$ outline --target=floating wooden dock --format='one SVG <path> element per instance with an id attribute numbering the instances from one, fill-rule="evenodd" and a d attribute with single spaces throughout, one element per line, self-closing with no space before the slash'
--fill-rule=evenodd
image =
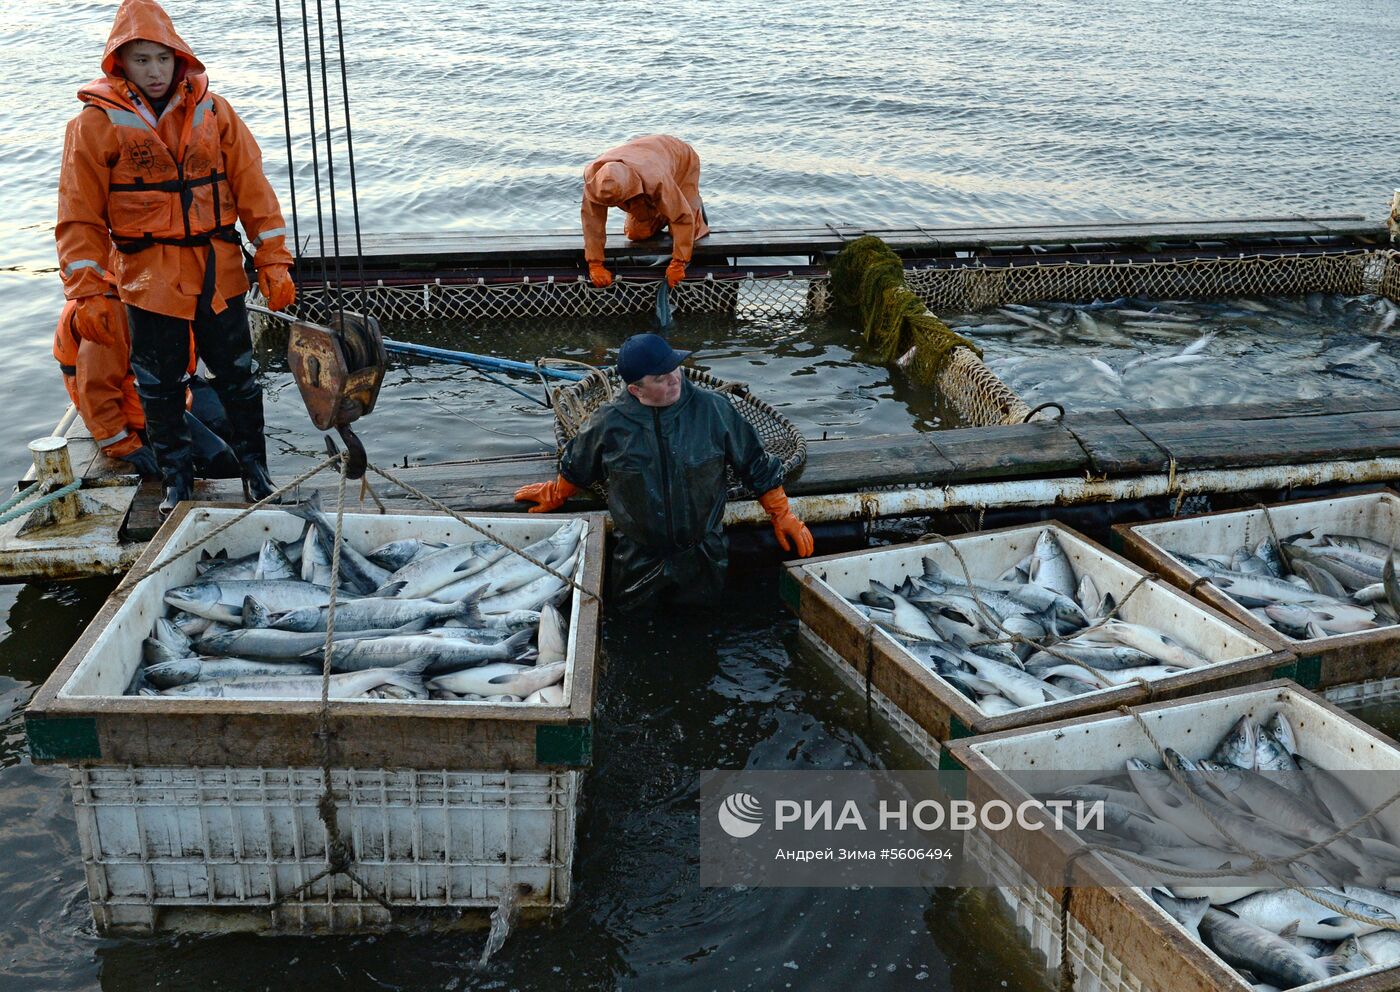
<path id="1" fill-rule="evenodd" d="M 1374 472 L 1354 472 L 1346 481 L 1384 481 L 1400 473 L 1383 460 L 1400 458 L 1400 395 L 1340 400 L 1172 409 L 1100 411 L 1068 415 L 1062 421 L 826 440 L 808 439 L 808 460 L 800 475 L 785 485 L 789 495 L 802 498 L 808 520 L 844 519 L 861 514 L 839 511 L 840 502 L 821 499 L 887 490 L 953 487 L 969 483 L 1004 483 L 1029 480 L 1104 480 L 1185 474 L 1194 470 L 1223 470 L 1295 466 L 1298 486 L 1314 484 L 1321 476 L 1315 467 L 1348 463 L 1374 463 Z M 518 486 L 553 478 L 558 468 L 554 456 L 526 455 L 439 463 L 391 470 L 406 482 L 456 510 L 475 512 L 526 510 L 512 498 Z M 126 531 L 137 540 L 154 532 L 159 494 L 154 486 L 142 490 L 133 504 Z M 227 501 L 242 497 L 238 480 L 212 480 L 196 483 L 197 499 Z M 380 498 L 398 505 L 412 497 L 384 479 L 370 478 Z M 305 485 L 304 493 L 320 492 L 323 501 L 334 500 L 336 479 L 326 473 Z M 602 505 L 578 496 L 569 505 L 581 509 Z M 755 513 L 738 512 L 736 519 L 763 519 Z M 352 484 L 347 491 L 357 500 L 358 487 Z"/>
<path id="2" fill-rule="evenodd" d="M 963 509 L 1104 502 L 1177 492 L 1281 488 L 1400 479 L 1400 397 L 1362 397 L 1263 405 L 1085 412 L 1051 422 L 860 438 L 810 439 L 806 469 L 787 486 L 807 520 L 821 521 Z M 868 227 L 831 225 L 770 229 L 717 229 L 696 245 L 692 274 L 737 277 L 760 272 L 820 275 L 829 256 L 864 234 L 881 237 L 915 267 L 1003 267 L 1084 262 L 1287 256 L 1372 252 L 1390 244 L 1386 224 L 1358 215 L 1037 225 Z M 362 243 L 365 278 L 387 285 L 512 282 L 543 276 L 575 280 L 582 271 L 580 235 L 571 231 L 367 235 Z M 14 540 L 20 522 L 0 527 L 0 580 L 80 577 L 128 568 L 158 526 L 159 487 L 151 481 L 136 489 L 117 475 L 127 467 L 102 456 L 78 422 L 67 431 L 75 473 L 110 506 L 102 530 L 68 536 L 36 557 L 33 543 Z M 416 466 L 394 471 L 409 484 L 462 511 L 520 511 L 512 496 L 518 486 L 554 476 L 554 457 L 527 455 Z M 670 250 L 665 236 L 640 244 L 613 237 L 607 253 L 619 269 Z M 237 480 L 198 482 L 196 498 L 228 502 L 242 497 Z M 303 237 L 299 277 L 314 284 L 330 266 Z M 338 268 L 348 287 L 359 275 L 359 263 L 344 240 Z M 763 516 L 751 502 L 731 505 L 729 522 L 762 522 Z M 393 485 L 371 479 L 382 499 L 418 507 Z M 325 475 L 304 488 L 331 498 L 332 477 Z M 372 425 L 366 424 L 371 456 L 393 462 L 401 453 L 374 452 Z"/>
<path id="3" fill-rule="evenodd" d="M 693 264 L 697 270 L 738 265 L 740 259 L 804 258 L 814 266 L 860 236 L 875 235 L 906 258 L 929 260 L 1026 255 L 1031 257 L 1098 252 L 1161 252 L 1169 249 L 1218 252 L 1227 248 L 1256 251 L 1378 246 L 1389 243 L 1386 224 L 1360 215 L 1339 215 L 1142 222 L 1104 222 L 1038 225 L 869 227 L 834 225 L 782 228 L 717 228 L 694 245 Z M 521 270 L 561 268 L 582 272 L 582 241 L 578 229 L 540 231 L 395 233 L 363 236 L 362 247 L 366 275 L 377 278 L 456 270 L 504 274 Z M 616 234 L 609 238 L 606 257 L 616 260 L 670 253 L 669 235 L 633 243 Z M 303 279 L 319 272 L 323 256 L 310 235 L 301 235 L 300 263 Z M 340 268 L 347 283 L 356 278 L 354 246 L 342 241 Z"/>

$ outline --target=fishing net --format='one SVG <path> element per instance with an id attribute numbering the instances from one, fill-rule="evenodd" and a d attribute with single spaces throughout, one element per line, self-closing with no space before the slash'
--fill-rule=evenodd
<path id="1" fill-rule="evenodd" d="M 1396 252 L 1389 250 L 1328 250 L 1324 251 L 1118 261 L 1038 261 L 1031 263 L 1002 263 L 992 257 L 967 258 L 903 269 L 903 285 L 933 312 L 969 313 L 1011 303 L 1080 302 L 1127 297 L 1145 300 L 1293 296 L 1314 292 L 1353 294 L 1381 292 L 1396 300 Z M 596 289 L 585 282 L 527 278 L 506 282 L 436 280 L 415 284 L 348 286 L 340 296 L 316 284 L 301 284 L 292 315 L 318 321 L 336 308 L 342 295 L 346 309 L 375 315 L 386 328 L 396 321 L 641 316 L 655 312 L 658 281 L 620 279 L 607 289 Z M 831 309 L 835 289 L 828 274 L 751 274 L 736 273 L 684 282 L 671 291 L 671 306 L 677 314 L 712 314 L 740 318 L 825 316 Z M 869 275 L 872 281 L 894 276 L 888 258 Z M 881 314 L 899 313 L 882 305 Z M 263 302 L 254 289 L 251 301 Z"/>
<path id="2" fill-rule="evenodd" d="M 775 317 L 821 317 L 840 304 L 858 311 L 861 329 L 882 360 L 896 362 L 916 381 L 931 387 L 952 418 L 972 426 L 1021 421 L 1029 412 L 1024 403 L 981 362 L 975 350 L 928 312 L 971 313 L 1012 303 L 1075 302 L 1129 298 L 1148 301 L 1296 296 L 1315 292 L 1351 295 L 1376 293 L 1400 303 L 1400 253 L 1387 249 L 1300 248 L 1296 251 L 1202 256 L 1198 248 L 1190 257 L 1084 261 L 1053 258 L 1024 262 L 981 256 L 914 264 L 909 268 L 876 238 L 865 237 L 849 243 L 830 265 L 830 274 L 751 274 L 741 271 L 684 282 L 670 292 L 675 314 L 706 314 L 742 320 Z M 410 336 L 423 321 L 598 317 L 603 318 L 653 314 L 658 280 L 619 279 L 606 290 L 575 280 L 527 278 L 505 282 L 435 279 L 429 283 L 348 287 L 342 296 L 346 308 L 378 317 L 386 334 Z M 342 299 L 313 283 L 300 286 L 294 316 L 323 322 Z"/>
<path id="3" fill-rule="evenodd" d="M 1379 253 L 1384 256 L 1383 267 L 1379 282 L 1378 292 L 1393 302 L 1400 303 L 1400 252 L 1394 251 Z"/>
<path id="4" fill-rule="evenodd" d="M 830 264 L 830 294 L 833 305 L 857 313 L 866 342 L 884 363 L 898 363 L 913 382 L 935 389 L 937 401 L 963 423 L 978 426 L 1024 421 L 1030 410 L 1015 393 L 981 362 L 981 349 L 954 332 L 929 311 L 924 299 L 908 287 L 903 261 L 878 237 L 864 236 L 846 245 Z"/>
<path id="5" fill-rule="evenodd" d="M 482 279 L 463 282 L 436 280 L 416 285 L 367 285 L 363 290 L 351 283 L 340 293 L 330 292 L 317 283 L 300 286 L 294 315 L 316 321 L 338 308 L 342 299 L 346 309 L 374 314 L 386 327 L 393 321 L 448 320 L 481 320 L 542 317 L 566 318 L 641 315 L 655 313 L 659 279 L 641 281 L 620 277 L 607 289 L 595 289 L 590 283 L 550 278 L 489 283 Z M 673 314 L 712 314 L 744 319 L 825 313 L 825 279 L 769 274 L 758 276 L 739 272 L 729 275 L 682 282 L 668 293 Z"/>
<path id="6" fill-rule="evenodd" d="M 766 403 L 749 393 L 745 384 L 720 380 L 704 372 L 682 366 L 683 372 L 693 385 L 723 394 L 757 432 L 766 452 L 781 459 L 786 480 L 794 479 L 806 460 L 806 441 L 791 422 Z M 579 365 L 578 369 L 588 369 L 584 379 L 554 388 L 550 394 L 555 414 L 555 436 L 560 451 L 577 434 L 596 410 L 623 392 L 625 387 L 613 368 L 600 369 Z M 726 468 L 729 499 L 740 499 L 753 497 L 731 468 Z M 606 498 L 606 487 L 600 484 L 593 489 Z"/>

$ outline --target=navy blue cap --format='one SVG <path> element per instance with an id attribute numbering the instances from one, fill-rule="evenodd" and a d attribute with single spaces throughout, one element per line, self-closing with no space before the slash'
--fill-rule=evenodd
<path id="1" fill-rule="evenodd" d="M 633 335 L 623 343 L 619 351 L 617 366 L 618 372 L 625 383 L 632 384 L 649 375 L 662 375 L 675 370 L 692 352 L 674 350 L 663 337 L 652 333 Z"/>

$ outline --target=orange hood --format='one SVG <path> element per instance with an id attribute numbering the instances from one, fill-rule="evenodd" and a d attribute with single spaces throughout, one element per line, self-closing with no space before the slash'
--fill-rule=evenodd
<path id="1" fill-rule="evenodd" d="M 601 164 L 585 181 L 584 189 L 587 200 L 606 206 L 617 206 L 643 193 L 643 185 L 641 179 L 633 169 L 622 162 L 612 161 Z"/>
<path id="2" fill-rule="evenodd" d="M 205 68 L 184 40 L 178 35 L 168 14 L 155 0 L 123 0 L 114 19 L 101 64 L 103 74 L 113 78 L 125 78 L 117 53 L 123 44 L 138 40 L 151 41 L 165 46 L 174 52 L 178 64 L 172 80 L 172 87 L 187 76 L 204 72 Z"/>

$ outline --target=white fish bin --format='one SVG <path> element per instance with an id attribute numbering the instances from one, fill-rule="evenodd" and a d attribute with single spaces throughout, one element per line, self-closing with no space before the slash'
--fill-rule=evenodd
<path id="1" fill-rule="evenodd" d="M 1100 593 L 1111 594 L 1120 605 L 1119 619 L 1157 628 L 1207 659 L 1207 664 L 1151 679 L 1149 689 L 1136 682 L 991 715 L 850 606 L 874 579 L 895 588 L 906 576 L 923 574 L 923 558 L 933 558 L 945 572 L 962 576 L 962 567 L 952 549 L 940 542 L 926 541 L 791 562 L 782 576 L 780 595 L 800 619 L 803 638 L 932 764 L 946 765 L 943 744 L 960 738 L 1113 709 L 1121 705 L 1173 698 L 1294 675 L 1294 656 L 1276 642 L 1254 636 L 1220 612 L 1151 577 L 1122 602 L 1145 575 L 1142 569 L 1062 524 L 1048 521 L 1027 526 L 979 532 L 951 538 L 973 579 L 994 579 L 1033 552 L 1038 536 L 1048 528 L 1058 540 L 1079 579 L 1090 576 Z"/>
<path id="2" fill-rule="evenodd" d="M 329 708 L 331 793 L 336 803 L 335 825 L 362 886 L 342 872 L 311 881 L 331 865 L 333 849 L 317 807 L 325 790 L 319 700 L 203 698 L 125 695 L 167 590 L 196 581 L 196 550 L 135 583 L 132 579 L 240 514 L 242 509 L 182 504 L 31 702 L 25 718 L 34 763 L 67 765 L 93 920 L 103 934 L 146 934 L 164 931 L 357 932 L 412 926 L 476 926 L 508 896 L 526 919 L 545 916 L 569 903 L 577 805 L 591 746 L 601 603 L 575 589 L 568 603 L 563 705 L 456 700 L 332 699 Z M 400 538 L 463 544 L 484 536 L 447 515 L 345 514 L 344 539 L 363 552 Z M 303 522 L 280 509 L 254 511 L 203 546 L 235 557 L 258 551 L 267 539 L 292 540 L 302 532 Z M 524 548 L 580 516 L 504 514 L 469 517 L 492 537 Z M 601 595 L 605 537 L 600 514 L 588 514 L 574 580 Z"/>
<path id="3" fill-rule="evenodd" d="M 1097 854 L 1071 861 L 1077 884 L 1069 889 L 1067 942 L 1076 992 L 1251 992 L 1253 988 L 1238 972 Z M 1277 680 L 1249 688 L 1226 690 L 1194 698 L 1135 707 L 1161 745 L 1194 758 L 1204 757 L 1243 715 L 1261 722 L 1284 713 L 1298 737 L 1299 753 L 1321 768 L 1338 773 L 1360 769 L 1392 773 L 1390 782 L 1382 775 L 1368 776 L 1373 794 L 1357 795 L 1368 807 L 1389 799 L 1400 776 L 1400 751 L 1392 741 L 1294 682 Z M 969 798 L 1020 803 L 1031 799 L 1009 773 L 1032 771 L 1104 773 L 1135 757 L 1161 767 L 1159 753 L 1130 714 L 1108 713 L 1019 731 L 1007 731 L 956 742 L 948 747 L 953 767 L 967 769 Z M 1070 833 L 1049 830 L 1025 831 L 1014 825 L 1005 830 L 968 832 L 964 853 L 998 884 L 998 895 L 1032 946 L 1057 970 L 1061 963 L 1061 887 L 1050 880 L 1083 845 Z M 1378 992 L 1400 988 L 1400 966 L 1377 965 L 1294 988 L 1293 992 Z M 1400 812 L 1393 806 L 1378 816 L 1390 831 L 1400 830 Z"/>
<path id="4" fill-rule="evenodd" d="M 1262 638 L 1284 645 L 1297 656 L 1296 682 L 1308 688 L 1326 689 L 1357 684 L 1358 705 L 1395 684 L 1394 677 L 1400 675 L 1400 626 L 1389 626 L 1316 638 L 1295 639 L 1258 619 L 1248 609 L 1174 556 L 1173 551 L 1189 554 L 1229 553 L 1247 544 L 1251 549 L 1270 536 L 1269 520 L 1279 539 L 1311 530 L 1362 537 L 1388 545 L 1394 539 L 1400 547 L 1400 496 L 1389 489 L 1355 495 L 1268 504 L 1267 515 L 1261 508 L 1218 512 L 1143 523 L 1114 525 L 1114 536 L 1128 557 L 1147 566 L 1182 589 L 1191 589 L 1194 596 L 1227 614 Z"/>

